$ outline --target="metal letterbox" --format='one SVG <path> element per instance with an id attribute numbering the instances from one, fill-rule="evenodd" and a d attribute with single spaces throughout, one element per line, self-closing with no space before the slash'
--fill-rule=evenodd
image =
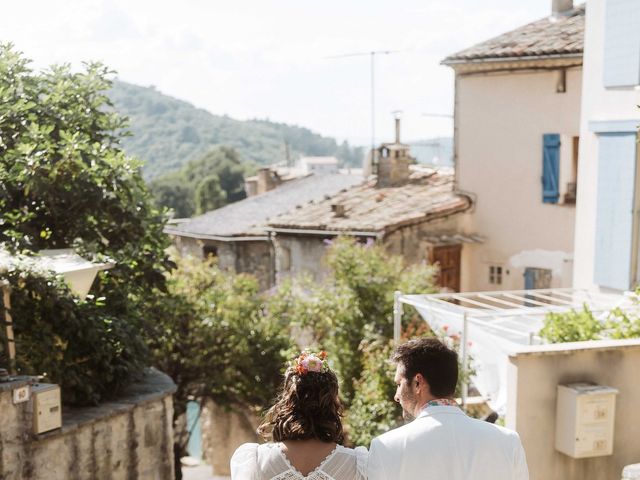
<path id="1" fill-rule="evenodd" d="M 618 391 L 614 388 L 586 383 L 575 383 L 564 385 L 558 385 L 557 397 L 555 449 L 573 458 L 584 458 L 611 455 L 613 451 L 613 445 L 615 410 L 615 399 Z"/>
<path id="2" fill-rule="evenodd" d="M 55 384 L 34 384 L 31 389 L 31 393 L 33 401 L 33 423 L 34 433 L 39 434 L 55 429 L 60 428 L 62 424 L 60 387 Z"/>

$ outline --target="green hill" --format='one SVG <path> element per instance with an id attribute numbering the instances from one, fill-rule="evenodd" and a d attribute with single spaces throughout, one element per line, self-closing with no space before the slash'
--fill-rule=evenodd
<path id="1" fill-rule="evenodd" d="M 338 145 L 335 139 L 321 136 L 306 128 L 263 120 L 238 121 L 227 116 L 219 116 L 159 92 L 153 87 L 143 87 L 116 80 L 110 95 L 116 109 L 120 114 L 129 117 L 133 135 L 124 139 L 123 146 L 127 153 L 145 161 L 144 171 L 145 177 L 150 179 L 178 169 L 191 160 L 199 159 L 214 147 L 223 145 L 237 150 L 243 163 L 253 163 L 262 165 L 286 161 L 288 156 L 291 162 L 304 155 L 314 156 L 331 155 L 340 158 L 345 165 L 361 166 L 363 149 L 350 147 L 346 142 Z"/>

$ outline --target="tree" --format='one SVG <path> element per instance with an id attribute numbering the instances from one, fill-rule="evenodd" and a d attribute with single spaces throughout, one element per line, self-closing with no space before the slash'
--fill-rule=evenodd
<path id="1" fill-rule="evenodd" d="M 207 398 L 231 409 L 259 411 L 269 406 L 277 390 L 285 360 L 293 355 L 288 328 L 279 320 L 264 315 L 257 280 L 250 275 L 238 275 L 221 271 L 212 259 L 181 258 L 177 260 L 178 267 L 168 277 L 168 294 L 147 313 L 157 319 L 148 335 L 155 365 L 173 378 L 178 388 L 174 396 L 174 421 L 184 414 L 188 399 L 194 399 L 202 404 Z M 187 435 L 180 435 L 181 429 L 176 429 L 175 448 L 177 460 L 186 454 Z"/>
<path id="2" fill-rule="evenodd" d="M 194 191 L 191 185 L 187 184 L 178 176 L 164 176 L 149 183 L 149 188 L 159 206 L 173 209 L 174 216 L 177 218 L 186 218 L 192 216 L 195 210 L 194 201 Z"/>
<path id="3" fill-rule="evenodd" d="M 162 232 L 166 217 L 154 204 L 140 173 L 140 165 L 125 156 L 120 146 L 121 137 L 126 134 L 126 121 L 115 114 L 105 93 L 110 88 L 109 69 L 98 63 L 88 63 L 79 73 L 73 73 L 68 65 L 54 66 L 38 74 L 32 71 L 27 60 L 9 44 L 0 44 L 0 244 L 14 252 L 36 252 L 42 249 L 71 247 L 90 258 L 113 260 L 117 266 L 101 275 L 94 283 L 95 300 L 74 299 L 63 289 L 50 290 L 57 280 L 40 276 L 32 272 L 9 272 L 8 277 L 14 287 L 17 341 L 41 349 L 42 355 L 18 349 L 24 356 L 17 358 L 30 374 L 49 372 L 53 380 L 62 383 L 70 401 L 78 403 L 96 402 L 106 394 L 116 394 L 145 364 L 146 352 L 143 347 L 144 307 L 165 289 L 165 272 L 173 265 L 164 251 L 169 241 Z M 100 346 L 104 347 L 97 368 L 75 369 L 77 376 L 65 376 L 63 366 L 84 361 L 87 351 L 95 351 Z M 31 342 L 44 331 L 52 333 L 40 342 Z M 105 377 L 97 375 L 102 366 Z M 114 371 L 108 364 L 119 366 Z"/>
<path id="4" fill-rule="evenodd" d="M 381 245 L 362 245 L 350 237 L 337 238 L 329 250 L 327 262 L 331 270 L 333 287 L 341 290 L 346 289 L 352 298 L 351 303 L 352 312 L 349 316 L 349 321 L 330 325 L 330 333 L 327 338 L 327 347 L 339 353 L 336 362 L 343 380 L 342 386 L 346 402 L 350 404 L 355 392 L 354 382 L 358 380 L 363 370 L 363 359 L 359 348 L 363 339 L 381 337 L 391 339 L 393 335 L 393 323 L 392 314 L 395 290 L 425 293 L 433 293 L 437 291 L 434 280 L 437 269 L 429 265 L 405 265 L 402 257 L 389 255 Z M 410 319 L 407 313 L 405 321 Z"/>
<path id="5" fill-rule="evenodd" d="M 244 175 L 247 167 L 242 165 L 238 153 L 233 149 L 225 147 L 220 147 L 212 150 L 197 160 L 187 163 L 183 168 L 165 175 L 151 182 L 150 188 L 154 194 L 158 205 L 173 209 L 176 217 L 190 217 L 195 213 L 200 214 L 246 197 L 244 189 Z"/>
<path id="6" fill-rule="evenodd" d="M 215 175 L 209 175 L 201 180 L 195 190 L 195 196 L 196 214 L 200 215 L 207 212 L 224 206 L 226 198 L 226 193 L 221 188 L 219 178 Z"/>
<path id="7" fill-rule="evenodd" d="M 244 188 L 244 178 L 245 170 L 241 162 L 239 154 L 232 148 L 222 146 L 210 151 L 198 160 L 189 163 L 184 167 L 183 172 L 186 179 L 190 184 L 198 183 L 201 179 L 210 175 L 216 175 L 229 203 L 246 198 L 246 194 Z"/>

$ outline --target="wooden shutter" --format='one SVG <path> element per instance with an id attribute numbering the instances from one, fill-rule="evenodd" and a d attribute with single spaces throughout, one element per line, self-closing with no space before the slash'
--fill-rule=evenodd
<path id="1" fill-rule="evenodd" d="M 636 166 L 636 135 L 632 133 L 608 133 L 599 135 L 598 180 L 597 195 L 596 230 L 594 280 L 600 286 L 623 290 L 629 289 L 631 281 L 632 242 L 634 226 L 633 220 Z"/>
<path id="2" fill-rule="evenodd" d="M 543 195 L 543 203 L 557 203 L 559 198 L 559 168 L 560 138 L 560 134 L 543 134 L 543 173 L 542 177 Z"/>
<path id="3" fill-rule="evenodd" d="M 605 29 L 603 77 L 604 87 L 627 87 L 640 84 L 640 0 L 606 0 L 605 7 Z"/>

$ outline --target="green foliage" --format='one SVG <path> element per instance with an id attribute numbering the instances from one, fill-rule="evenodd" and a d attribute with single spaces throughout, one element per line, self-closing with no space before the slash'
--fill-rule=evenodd
<path id="1" fill-rule="evenodd" d="M 556 313 L 550 312 L 545 316 L 544 325 L 540 332 L 541 337 L 552 343 L 570 342 L 592 340 L 599 338 L 604 326 L 593 314 L 585 304 L 581 311 L 572 310 L 565 313 Z"/>
<path id="2" fill-rule="evenodd" d="M 607 339 L 617 339 L 640 338 L 640 317 L 638 313 L 638 307 L 640 303 L 640 292 L 636 291 L 630 298 L 635 308 L 629 309 L 614 308 L 599 320 L 585 303 L 581 311 L 572 310 L 565 313 L 550 313 L 546 315 L 543 327 L 540 332 L 541 337 L 550 342 L 555 343 Z"/>
<path id="3" fill-rule="evenodd" d="M 14 321 L 14 331 L 17 342 L 16 368 L 22 372 L 46 375 L 46 381 L 61 384 L 62 401 L 67 404 L 92 404 L 106 398 L 113 398 L 147 365 L 148 355 L 143 339 L 138 330 L 138 319 L 130 316 L 112 314 L 112 306 L 107 299 L 90 296 L 85 300 L 75 299 L 61 278 L 49 273 L 35 270 L 26 261 L 2 276 L 11 283 L 11 311 Z M 0 337 L 5 333 L 3 328 Z"/>
<path id="4" fill-rule="evenodd" d="M 237 151 L 231 148 L 223 146 L 210 151 L 200 159 L 187 163 L 180 172 L 189 184 L 196 185 L 204 178 L 213 175 L 218 176 L 220 185 L 225 194 L 228 202 L 234 202 L 247 197 L 244 188 L 244 180 L 245 168 Z"/>
<path id="5" fill-rule="evenodd" d="M 134 135 L 123 142 L 126 152 L 145 161 L 145 177 L 152 179 L 179 169 L 190 161 L 198 159 L 216 147 L 225 146 L 235 149 L 246 163 L 257 165 L 266 165 L 297 158 L 301 156 L 336 155 L 344 164 L 358 167 L 362 166 L 363 148 L 352 148 L 345 143 L 339 147 L 334 139 L 320 136 L 305 128 L 262 120 L 237 121 L 227 116 L 218 116 L 156 91 L 154 87 L 142 87 L 117 81 L 109 94 L 118 112 L 130 118 Z"/>
<path id="6" fill-rule="evenodd" d="M 168 295 L 147 313 L 157 319 L 148 335 L 155 364 L 172 377 L 178 386 L 175 405 L 177 415 L 182 412 L 190 395 L 198 399 L 209 398 L 220 404 L 235 408 L 266 408 L 277 391 L 284 363 L 292 355 L 291 340 L 285 325 L 275 317 L 263 315 L 262 302 L 256 278 L 246 275 L 237 275 L 221 271 L 212 258 L 204 261 L 192 258 L 177 259 L 178 267 L 168 277 Z"/>
<path id="7" fill-rule="evenodd" d="M 393 350 L 393 342 L 387 338 L 378 336 L 363 343 L 361 347 L 363 368 L 360 377 L 355 383 L 355 394 L 346 418 L 348 424 L 349 442 L 355 445 L 369 445 L 373 438 L 400 425 L 402 421 L 402 410 L 400 406 L 394 399 L 396 388 L 394 381 L 395 365 L 390 362 Z"/>
<path id="8" fill-rule="evenodd" d="M 225 204 L 226 194 L 221 188 L 219 178 L 215 175 L 209 175 L 200 181 L 195 191 L 196 214 L 202 214 L 215 209 L 219 208 Z"/>
<path id="9" fill-rule="evenodd" d="M 169 208 L 174 210 L 174 215 L 179 218 L 190 217 L 195 213 L 200 214 L 246 197 L 244 189 L 244 176 L 245 170 L 236 151 L 225 147 L 219 147 L 209 152 L 200 159 L 189 162 L 181 169 L 164 175 L 150 182 L 150 188 L 160 206 Z"/>
<path id="10" fill-rule="evenodd" d="M 96 402 L 104 393 L 114 392 L 140 370 L 144 357 L 141 330 L 145 321 L 142 312 L 146 303 L 153 301 L 164 287 L 164 272 L 173 265 L 165 254 L 167 239 L 163 233 L 164 215 L 155 207 L 139 171 L 139 165 L 125 156 L 119 143 L 126 133 L 124 120 L 110 110 L 110 102 L 105 93 L 110 87 L 109 71 L 101 64 L 86 64 L 84 70 L 74 74 L 67 65 L 53 67 L 41 73 L 32 72 L 26 59 L 9 44 L 0 47 L 0 243 L 13 252 L 72 247 L 89 258 L 115 260 L 116 267 L 98 277 L 92 290 L 101 301 L 99 305 L 72 299 L 63 289 L 58 297 L 29 275 L 24 288 L 15 289 L 17 346 L 25 374 L 47 373 L 66 388 L 65 399 L 78 403 Z M 64 355 L 47 360 L 46 353 L 57 349 L 55 342 L 65 345 Z M 95 358 L 84 360 L 88 348 L 96 350 Z M 109 344 L 102 350 L 96 346 L 99 337 Z M 63 377 L 63 371 L 71 369 L 69 379 Z M 51 335 L 38 337 L 39 331 L 47 331 Z M 17 273 L 10 280 L 15 283 L 19 277 Z M 105 391 L 101 384 L 114 386 Z M 85 366 L 88 372 L 84 375 L 79 371 Z"/>
<path id="11" fill-rule="evenodd" d="M 612 310 L 612 311 L 606 323 L 607 335 L 609 338 L 616 339 L 640 338 L 640 317 L 635 313 L 628 313 L 623 311 L 619 308 Z M 638 303 L 637 291 L 634 299 L 635 303 Z"/>
<path id="12" fill-rule="evenodd" d="M 363 368 L 362 357 L 359 349 L 362 339 L 378 335 L 387 338 L 393 338 L 393 320 L 392 315 L 395 290 L 425 293 L 435 293 L 434 278 L 436 268 L 426 265 L 405 266 L 401 257 L 389 255 L 382 246 L 359 244 L 351 238 L 344 237 L 336 240 L 329 251 L 327 260 L 332 273 L 333 288 L 349 291 L 350 309 L 348 315 L 336 316 L 334 321 L 329 324 L 329 333 L 326 337 L 325 346 L 331 351 L 340 352 L 336 357 L 337 370 L 341 373 L 343 393 L 347 406 L 351 403 L 355 393 L 354 383 L 359 379 Z M 408 313 L 404 320 L 409 321 Z"/>
<path id="13" fill-rule="evenodd" d="M 149 188 L 153 195 L 157 204 L 162 207 L 168 208 L 173 210 L 173 215 L 177 218 L 186 218 L 192 216 L 195 211 L 195 205 L 194 190 L 192 185 L 186 183 L 182 177 L 178 175 L 167 175 L 153 181 L 149 184 Z"/>

